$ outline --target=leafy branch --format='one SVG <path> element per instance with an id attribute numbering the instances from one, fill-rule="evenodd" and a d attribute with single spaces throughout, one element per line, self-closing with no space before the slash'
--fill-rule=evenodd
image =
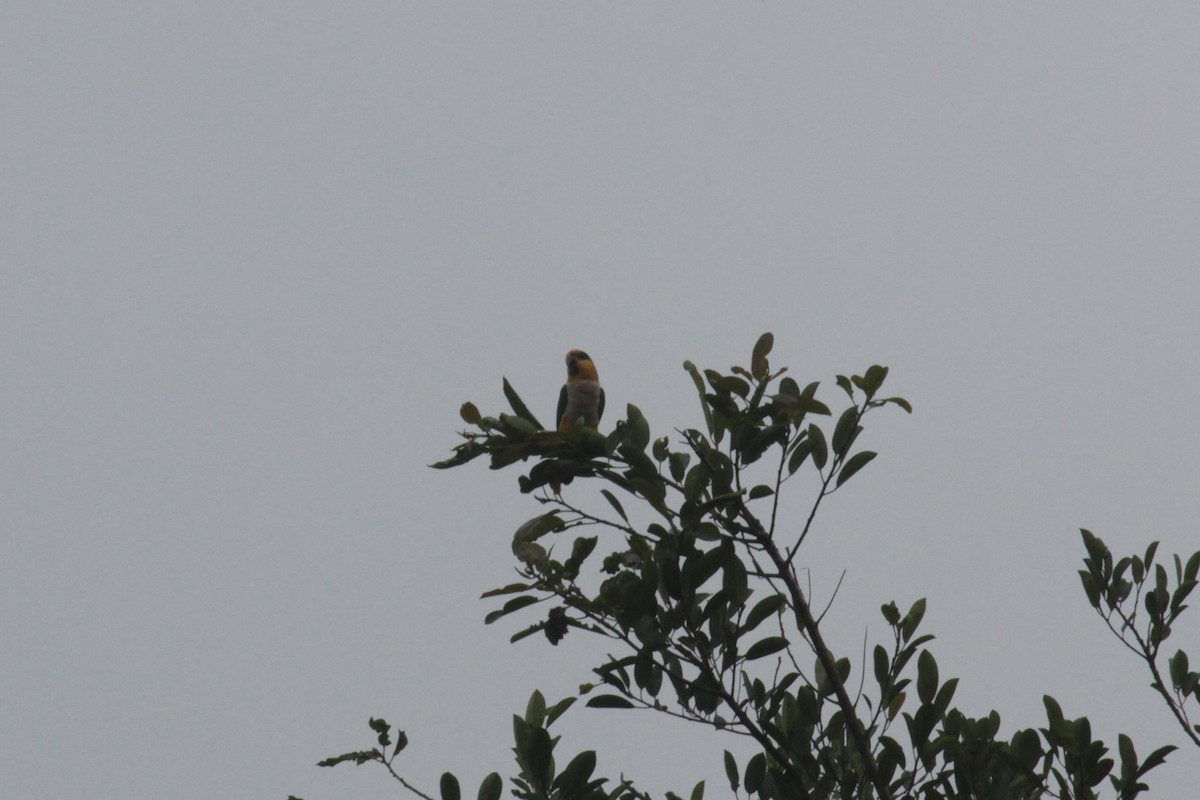
<path id="1" fill-rule="evenodd" d="M 1187 609 L 1186 600 L 1197 585 L 1200 572 L 1200 550 L 1191 555 L 1185 564 L 1179 555 L 1173 555 L 1174 578 L 1173 585 L 1163 564 L 1154 564 L 1159 542 L 1152 542 L 1143 555 L 1122 557 L 1114 563 L 1112 553 L 1100 538 L 1084 528 L 1081 533 L 1087 555 L 1079 573 L 1088 601 L 1123 645 L 1144 661 L 1152 677 L 1151 686 L 1166 703 L 1176 720 L 1195 745 L 1200 746 L 1200 725 L 1192 723 L 1188 713 L 1189 699 L 1193 706 L 1200 704 L 1200 673 L 1190 670 L 1188 654 L 1180 648 L 1167 661 L 1168 680 L 1164 679 L 1160 665 L 1160 651 L 1181 614 Z M 1145 616 L 1138 618 L 1144 608 Z"/>
<path id="2" fill-rule="evenodd" d="M 1001 737 L 997 711 L 976 718 L 952 706 L 959 678 L 942 678 L 922 624 L 927 603 L 919 598 L 903 613 L 893 601 L 880 607 L 890 635 L 858 666 L 832 652 L 796 565 L 802 547 L 817 531 L 818 510 L 878 456 L 858 446 L 868 417 L 884 406 L 913 411 L 906 399 L 881 394 L 889 370 L 878 365 L 834 381 L 850 402 L 837 412 L 818 397 L 820 382 L 801 385 L 768 362 L 774 341 L 770 333 L 758 338 L 747 366 L 720 372 L 683 363 L 699 397 L 704 424 L 655 438 L 643 413 L 632 403 L 608 434 L 578 424 L 565 431 L 546 431 L 506 379 L 502 389 L 512 411 L 485 417 L 472 402 L 459 409 L 469 427 L 449 458 L 431 466 L 451 469 L 485 456 L 494 471 L 522 464 L 517 485 L 544 508 L 517 528 L 511 541 L 517 579 L 482 594 L 504 602 L 484 617 L 487 624 L 540 608 L 540 614 L 510 636 L 514 643 L 540 633 L 556 646 L 571 632 L 604 637 L 615 646 L 576 695 L 550 706 L 535 692 L 523 717 L 514 717 L 515 796 L 532 800 L 619 800 L 643 797 L 624 776 L 606 791 L 607 779 L 594 778 L 595 752 L 583 751 L 557 772 L 549 726 L 585 696 L 588 709 L 645 709 L 752 740 L 758 749 L 741 768 L 727 750 L 723 762 L 732 792 L 763 800 L 1032 799 L 1094 800 L 1106 778 L 1119 800 L 1131 800 L 1147 789 L 1141 779 L 1174 749 L 1163 746 L 1140 760 L 1129 737 L 1119 736 L 1116 757 L 1093 736 L 1087 718 L 1067 719 L 1055 699 L 1045 696 L 1046 726 Z M 1200 683 L 1181 650 L 1168 661 L 1169 685 L 1155 659 L 1200 571 L 1200 552 L 1184 565 L 1176 558 L 1176 588 L 1171 591 L 1161 565 L 1149 585 L 1153 554 L 1115 564 L 1099 540 L 1084 532 L 1089 556 L 1083 573 L 1088 598 L 1127 647 L 1147 659 L 1159 691 L 1185 727 L 1190 726 L 1185 705 Z M 380 762 L 409 791 L 429 800 L 393 768 L 401 741 L 387 757 L 388 724 L 372 719 L 380 747 L 345 754 L 320 764 Z M 814 487 L 807 509 L 794 524 L 780 512 L 783 488 L 798 478 Z M 501 781 L 495 772 L 480 787 L 480 800 L 499 797 Z M 458 800 L 458 782 L 447 772 L 440 787 L 442 800 Z M 702 800 L 705 784 L 699 782 L 690 797 Z M 599 492 L 577 494 L 588 480 Z"/>

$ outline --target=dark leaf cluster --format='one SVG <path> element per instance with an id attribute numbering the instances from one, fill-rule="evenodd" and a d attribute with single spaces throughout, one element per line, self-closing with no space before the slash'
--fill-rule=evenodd
<path id="1" fill-rule="evenodd" d="M 645 797 L 628 781 L 597 777 L 594 750 L 559 760 L 550 725 L 581 698 L 587 708 L 662 713 L 739 739 L 753 752 L 741 765 L 730 750 L 723 755 L 726 777 L 734 795 L 767 800 L 834 800 L 908 798 L 960 800 L 1092 799 L 1106 785 L 1122 800 L 1147 791 L 1143 779 L 1173 748 L 1159 748 L 1140 760 L 1130 739 L 1121 735 L 1116 751 L 1094 738 L 1087 718 L 1067 719 L 1055 699 L 1045 697 L 1046 724 L 1004 734 L 996 710 L 975 716 L 953 705 L 959 678 L 943 676 L 922 625 L 927 603 L 920 598 L 903 610 L 891 601 L 880 608 L 886 635 L 859 665 L 826 644 L 820 612 L 802 581 L 801 547 L 816 530 L 817 510 L 876 459 L 877 453 L 861 446 L 866 418 L 884 406 L 913 411 L 906 399 L 881 394 L 889 371 L 880 365 L 834 379 L 843 402 L 822 400 L 820 382 L 799 383 L 769 362 L 774 340 L 769 332 L 757 340 L 748 364 L 722 372 L 683 363 L 699 400 L 702 424 L 656 435 L 645 415 L 632 403 L 608 434 L 578 426 L 566 432 L 546 431 L 506 379 L 502 388 L 512 412 L 486 417 L 470 402 L 460 412 L 470 427 L 450 458 L 432 466 L 449 469 L 486 456 L 493 470 L 522 464 L 518 488 L 538 499 L 544 510 L 518 527 L 511 540 L 516 578 L 482 596 L 503 601 L 484 618 L 488 624 L 520 613 L 528 622 L 510 637 L 515 642 L 540 632 L 555 646 L 572 630 L 609 640 L 612 648 L 577 694 L 548 707 L 539 692 L 514 722 L 514 797 L 551 800 Z M 1174 582 L 1148 554 L 1116 562 L 1098 539 L 1084 532 L 1088 556 L 1081 576 L 1089 600 L 1127 644 L 1153 662 L 1196 583 L 1200 552 L 1184 564 L 1176 557 Z M 1196 699 L 1200 678 L 1181 651 L 1169 659 L 1168 678 L 1154 671 L 1158 689 L 1180 709 Z M 406 740 L 398 733 L 393 751 L 387 723 L 371 720 L 380 747 L 345 754 L 321 764 L 381 762 L 403 783 L 391 764 Z M 807 511 L 796 516 L 779 501 L 790 481 L 808 488 Z M 480 785 L 479 798 L 498 798 L 502 782 L 494 772 Z M 441 784 L 442 800 L 458 800 L 458 780 L 447 773 Z M 577 479 L 598 489 L 581 500 L 563 493 Z M 703 781 L 690 792 L 692 800 L 704 797 Z"/>

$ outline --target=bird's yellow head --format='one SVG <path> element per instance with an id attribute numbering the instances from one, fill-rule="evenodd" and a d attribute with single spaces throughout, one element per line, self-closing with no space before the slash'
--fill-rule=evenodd
<path id="1" fill-rule="evenodd" d="M 592 360 L 583 350 L 573 349 L 566 354 L 566 361 L 568 376 L 568 382 L 585 380 L 598 381 L 598 373 Z"/>

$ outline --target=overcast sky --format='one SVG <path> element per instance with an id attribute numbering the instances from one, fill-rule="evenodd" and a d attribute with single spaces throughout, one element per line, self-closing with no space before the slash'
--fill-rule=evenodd
<path id="1" fill-rule="evenodd" d="M 887 634 L 878 605 L 927 597 L 941 674 L 962 677 L 956 702 L 973 714 L 999 709 L 1006 732 L 1043 723 L 1042 694 L 1056 695 L 1068 716 L 1088 715 L 1107 740 L 1129 731 L 1142 751 L 1184 740 L 1132 656 L 1111 639 L 1078 588 L 1081 525 L 1125 553 L 1161 538 L 1163 554 L 1198 549 L 1200 367 L 1200 13 L 1194 3 L 847 4 L 287 3 L 5 3 L 0 10 L 0 753 L 0 795 L 6 798 L 321 798 L 395 796 L 382 769 L 316 769 L 317 759 L 370 744 L 369 715 L 401 723 L 414 743 L 400 770 L 429 791 L 449 768 L 473 791 L 487 771 L 511 774 L 511 720 L 535 687 L 557 700 L 585 681 L 601 646 L 575 633 L 555 649 L 539 638 L 508 645 L 525 618 L 483 626 L 483 591 L 511 580 L 511 531 L 541 508 L 517 492 L 516 471 L 428 470 L 454 446 L 464 399 L 498 413 L 506 375 L 544 421 L 552 416 L 567 348 L 583 347 L 595 358 L 613 410 L 637 403 L 658 435 L 702 422 L 684 360 L 722 369 L 745 363 L 760 332 L 776 333 L 775 363 L 837 402 L 832 376 L 882 362 L 916 413 L 877 413 L 861 441 L 882 454 L 822 511 L 806 560 L 818 602 L 847 574 L 830 620 L 832 641 L 848 657 Z M 565 752 L 598 748 L 604 772 L 683 793 L 700 776 L 722 797 L 721 738 L 642 714 L 577 709 L 559 723 Z M 1200 782 L 1200 753 L 1188 748 L 1153 773 L 1154 798 L 1188 798 Z M 1200 654 L 1200 612 L 1191 612 L 1177 645 Z M 568 489 L 583 502 L 596 490 L 585 482 Z"/>

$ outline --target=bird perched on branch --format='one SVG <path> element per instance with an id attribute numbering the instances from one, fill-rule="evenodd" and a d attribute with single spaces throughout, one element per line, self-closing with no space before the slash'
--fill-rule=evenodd
<path id="1" fill-rule="evenodd" d="M 600 385 L 596 368 L 590 357 L 584 351 L 573 349 L 566 354 L 567 380 L 560 392 L 557 410 L 557 429 L 564 432 L 579 423 L 591 428 L 597 428 L 604 410 L 605 400 L 604 390 Z"/>

